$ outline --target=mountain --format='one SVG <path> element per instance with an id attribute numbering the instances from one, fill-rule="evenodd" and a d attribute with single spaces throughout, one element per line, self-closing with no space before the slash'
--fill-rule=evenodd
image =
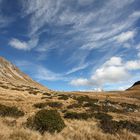
<path id="1" fill-rule="evenodd" d="M 20 72 L 22 71 L 10 62 L 9 61 L 2 57 L 0 57 L 0 82 L 3 83 L 1 82 L 7 83 L 5 82 L 10 83 L 14 85 L 26 85 L 34 87 L 42 88 L 46 88 L 44 87 L 30 78 L 29 76 L 22 72 Z"/>
<path id="2" fill-rule="evenodd" d="M 140 81 L 135 82 L 130 88 L 126 89 L 128 90 L 140 90 Z"/>

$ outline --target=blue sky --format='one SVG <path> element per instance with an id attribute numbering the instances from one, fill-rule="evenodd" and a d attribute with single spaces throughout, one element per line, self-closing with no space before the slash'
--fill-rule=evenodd
<path id="1" fill-rule="evenodd" d="M 97 90 L 101 89 L 108 90 L 124 89 L 130 86 L 134 82 L 140 79 L 140 1 L 138 0 L 16 0 L 12 1 L 6 0 L 0 0 L 0 55 L 6 58 L 19 67 L 24 72 L 31 76 L 34 79 L 52 89 L 59 90 Z"/>

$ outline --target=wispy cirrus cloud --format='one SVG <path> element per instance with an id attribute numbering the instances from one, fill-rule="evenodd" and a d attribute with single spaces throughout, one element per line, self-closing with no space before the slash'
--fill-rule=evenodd
<path id="1" fill-rule="evenodd" d="M 127 40 L 133 39 L 136 34 L 136 32 L 134 31 L 126 31 L 128 32 L 124 32 L 117 36 L 116 38 L 119 43 L 123 43 L 129 41 Z"/>
<path id="2" fill-rule="evenodd" d="M 34 59 L 41 62 L 43 66 L 37 67 L 38 71 L 36 70 L 34 75 L 37 79 L 46 80 L 54 80 L 52 81 L 63 79 L 69 81 L 72 79 L 71 75 L 76 75 L 80 77 L 77 81 L 77 78 L 72 80 L 72 84 L 76 83 L 77 86 L 79 82 L 88 85 L 96 85 L 103 84 L 106 82 L 112 83 L 115 81 L 124 81 L 120 78 L 124 77 L 125 80 L 131 76 L 131 71 L 133 71 L 139 63 L 137 60 L 137 56 L 140 57 L 140 51 L 137 46 L 138 42 L 137 43 L 139 33 L 140 31 L 138 26 L 138 22 L 140 18 L 140 11 L 136 6 L 139 0 L 105 0 L 101 1 L 95 0 L 25 0 L 19 2 L 22 7 L 19 14 L 20 24 L 22 25 L 22 20 L 27 27 L 20 26 L 26 30 L 22 36 L 22 33 L 18 32 L 20 34 L 10 37 L 9 45 L 14 48 L 25 51 L 30 51 L 30 53 L 35 56 Z M 129 67 L 133 67 L 133 70 L 127 68 L 126 63 Z M 84 79 L 79 76 L 82 72 Z M 111 78 L 108 73 L 114 74 Z M 114 60 L 119 65 L 114 65 Z M 118 56 L 121 58 L 115 58 L 112 56 Z M 52 72 L 58 70 L 58 73 Z M 136 56 L 133 54 L 137 52 Z M 107 64 L 112 62 L 112 64 Z"/>
<path id="3" fill-rule="evenodd" d="M 14 21 L 14 18 L 9 17 L 4 15 L 4 14 L 1 9 L 3 4 L 4 0 L 0 0 L 0 28 L 3 28 L 7 26 Z"/>

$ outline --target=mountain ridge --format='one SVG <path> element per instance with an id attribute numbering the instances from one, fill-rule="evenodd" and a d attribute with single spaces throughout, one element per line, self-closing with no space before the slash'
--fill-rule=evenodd
<path id="1" fill-rule="evenodd" d="M 0 57 L 0 81 L 7 82 L 17 85 L 29 85 L 35 87 L 41 88 L 45 88 L 47 89 L 49 88 L 45 87 L 39 83 L 35 81 L 23 72 L 16 66 L 9 61 L 3 57 Z"/>
<path id="2" fill-rule="evenodd" d="M 126 89 L 128 90 L 140 90 L 140 81 L 135 82 L 130 88 Z"/>

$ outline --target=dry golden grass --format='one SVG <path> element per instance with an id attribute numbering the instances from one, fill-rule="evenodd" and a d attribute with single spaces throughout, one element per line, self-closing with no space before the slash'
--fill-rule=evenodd
<path id="1" fill-rule="evenodd" d="M 33 130 L 28 129 L 25 124 L 28 118 L 34 115 L 40 109 L 34 107 L 34 104 L 38 103 L 59 102 L 63 104 L 63 106 L 57 109 L 63 118 L 64 112 L 70 110 L 70 111 L 81 112 L 86 112 L 88 108 L 84 108 L 83 106 L 75 108 L 68 109 L 67 106 L 77 103 L 77 101 L 72 97 L 75 96 L 80 96 L 87 95 L 91 98 L 99 99 L 99 100 L 103 101 L 107 98 L 111 101 L 113 101 L 119 103 L 123 102 L 128 103 L 139 105 L 140 105 L 139 99 L 140 94 L 135 92 L 136 97 L 138 97 L 138 98 L 134 98 L 133 92 L 128 92 L 130 91 L 124 92 L 118 92 L 112 93 L 114 92 L 102 93 L 94 93 L 88 92 L 84 93 L 78 92 L 56 92 L 58 93 L 50 91 L 50 95 L 43 95 L 42 92 L 47 92 L 49 91 L 43 89 L 39 89 L 39 91 L 38 95 L 31 94 L 30 95 L 28 90 L 23 90 L 25 91 L 7 89 L 0 87 L 0 104 L 6 105 L 9 106 L 15 106 L 19 108 L 20 110 L 24 111 L 25 115 L 23 117 L 17 118 L 4 117 L 0 117 L 0 140 L 140 140 L 140 135 L 129 131 L 124 129 L 119 132 L 115 134 L 104 133 L 99 127 L 99 120 L 95 119 L 96 118 L 91 118 L 87 120 L 74 120 L 66 119 L 64 120 L 66 125 L 66 127 L 59 133 L 52 134 L 48 133 L 47 132 L 42 135 L 38 132 Z M 122 120 L 135 121 L 139 122 L 140 120 L 140 111 L 135 111 L 137 112 L 118 113 L 108 112 L 113 118 L 113 120 Z M 64 94 L 69 96 L 70 97 L 66 100 L 59 99 L 59 94 Z M 52 107 L 48 106 L 44 107 L 47 109 L 52 109 Z M 34 90 L 38 90 L 38 89 L 34 89 Z M 44 98 L 41 97 L 46 97 Z"/>
<path id="2" fill-rule="evenodd" d="M 46 133 L 42 135 L 38 132 L 36 131 L 30 130 L 26 128 L 22 127 L 18 127 L 14 126 L 15 127 L 10 127 L 3 123 L 1 119 L 0 124 L 0 136 L 1 140 L 119 140 L 139 140 L 139 135 L 132 133 L 126 130 L 124 130 L 118 134 L 117 135 L 105 134 L 98 128 L 97 128 L 95 124 L 90 122 L 84 121 L 77 121 L 67 122 L 68 127 L 66 127 L 63 131 L 59 133 L 53 134 Z"/>

